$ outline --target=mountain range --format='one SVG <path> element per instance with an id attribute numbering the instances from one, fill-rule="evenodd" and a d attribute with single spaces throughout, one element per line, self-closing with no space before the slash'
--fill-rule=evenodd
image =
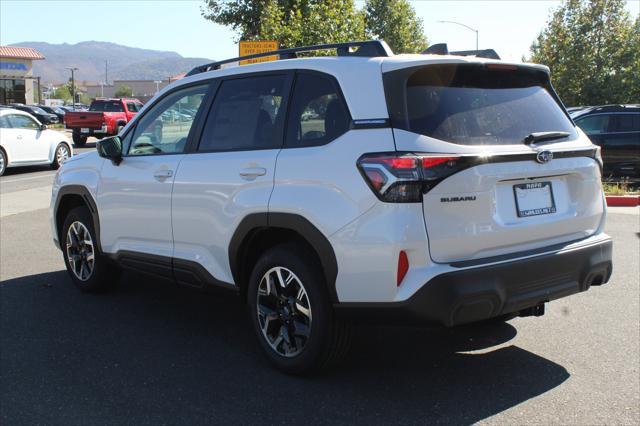
<path id="1" fill-rule="evenodd" d="M 74 77 L 79 81 L 88 81 L 99 82 L 105 80 L 105 60 L 108 65 L 108 80 L 128 79 L 161 80 L 185 72 L 198 65 L 212 61 L 205 58 L 186 58 L 175 52 L 135 48 L 108 42 L 92 41 L 86 41 L 75 44 L 53 44 L 45 42 L 23 42 L 14 44 L 10 46 L 29 47 L 34 48 L 44 55 L 46 60 L 33 61 L 33 71 L 35 76 L 41 76 L 43 84 L 67 82 L 70 77 L 70 71 L 66 68 L 71 66 L 79 68 Z"/>

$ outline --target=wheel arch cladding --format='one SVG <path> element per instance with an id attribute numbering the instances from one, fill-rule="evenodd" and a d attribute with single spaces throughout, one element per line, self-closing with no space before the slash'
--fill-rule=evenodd
<path id="1" fill-rule="evenodd" d="M 68 213 L 73 209 L 80 206 L 87 207 L 91 215 L 96 236 L 96 243 L 99 250 L 101 250 L 100 241 L 100 227 L 96 204 L 90 192 L 86 187 L 79 185 L 69 185 L 61 188 L 57 195 L 55 207 L 55 216 L 56 230 L 58 235 L 58 239 L 62 242 L 61 228 Z"/>
<path id="2" fill-rule="evenodd" d="M 246 296 L 247 281 L 251 272 L 249 268 L 254 265 L 261 253 L 270 248 L 280 244 L 292 242 L 300 244 L 309 249 L 310 252 L 316 256 L 324 276 L 328 293 L 332 303 L 338 302 L 335 284 L 338 270 L 336 257 L 330 242 L 311 222 L 299 215 L 286 213 L 255 213 L 247 216 L 241 221 L 232 237 L 229 246 L 229 262 L 234 282 L 240 287 L 242 296 Z"/>

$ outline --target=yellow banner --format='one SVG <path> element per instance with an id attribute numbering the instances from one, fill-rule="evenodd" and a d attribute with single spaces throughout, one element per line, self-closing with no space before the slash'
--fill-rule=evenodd
<path id="1" fill-rule="evenodd" d="M 261 53 L 278 50 L 278 41 L 239 41 L 239 56 L 246 56 Z M 238 62 L 242 65 L 279 60 L 277 55 L 272 56 L 268 56 L 246 60 Z"/>

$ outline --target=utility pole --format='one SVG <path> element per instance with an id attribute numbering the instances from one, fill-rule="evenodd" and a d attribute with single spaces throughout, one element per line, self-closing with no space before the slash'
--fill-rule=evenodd
<path id="1" fill-rule="evenodd" d="M 76 67 L 65 67 L 71 71 L 71 75 L 72 93 L 72 107 L 75 112 L 76 97 L 75 82 L 74 72 L 78 70 L 78 68 Z"/>
<path id="2" fill-rule="evenodd" d="M 105 85 L 108 85 L 108 60 L 105 60 L 105 79 L 104 81 Z"/>
<path id="3" fill-rule="evenodd" d="M 474 32 L 475 32 L 476 38 L 476 50 L 479 50 L 479 31 L 476 29 L 462 23 L 454 21 L 447 21 L 441 20 L 436 22 L 441 23 L 449 23 L 458 25 L 466 28 Z"/>

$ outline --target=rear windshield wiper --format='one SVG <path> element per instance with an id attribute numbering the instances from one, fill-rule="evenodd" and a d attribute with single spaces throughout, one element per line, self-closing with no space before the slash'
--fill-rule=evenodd
<path id="1" fill-rule="evenodd" d="M 549 131 L 547 132 L 537 132 L 529 134 L 528 136 L 524 138 L 524 144 L 528 145 L 545 141 L 549 141 L 568 137 L 570 136 L 570 132 L 556 131 Z"/>

